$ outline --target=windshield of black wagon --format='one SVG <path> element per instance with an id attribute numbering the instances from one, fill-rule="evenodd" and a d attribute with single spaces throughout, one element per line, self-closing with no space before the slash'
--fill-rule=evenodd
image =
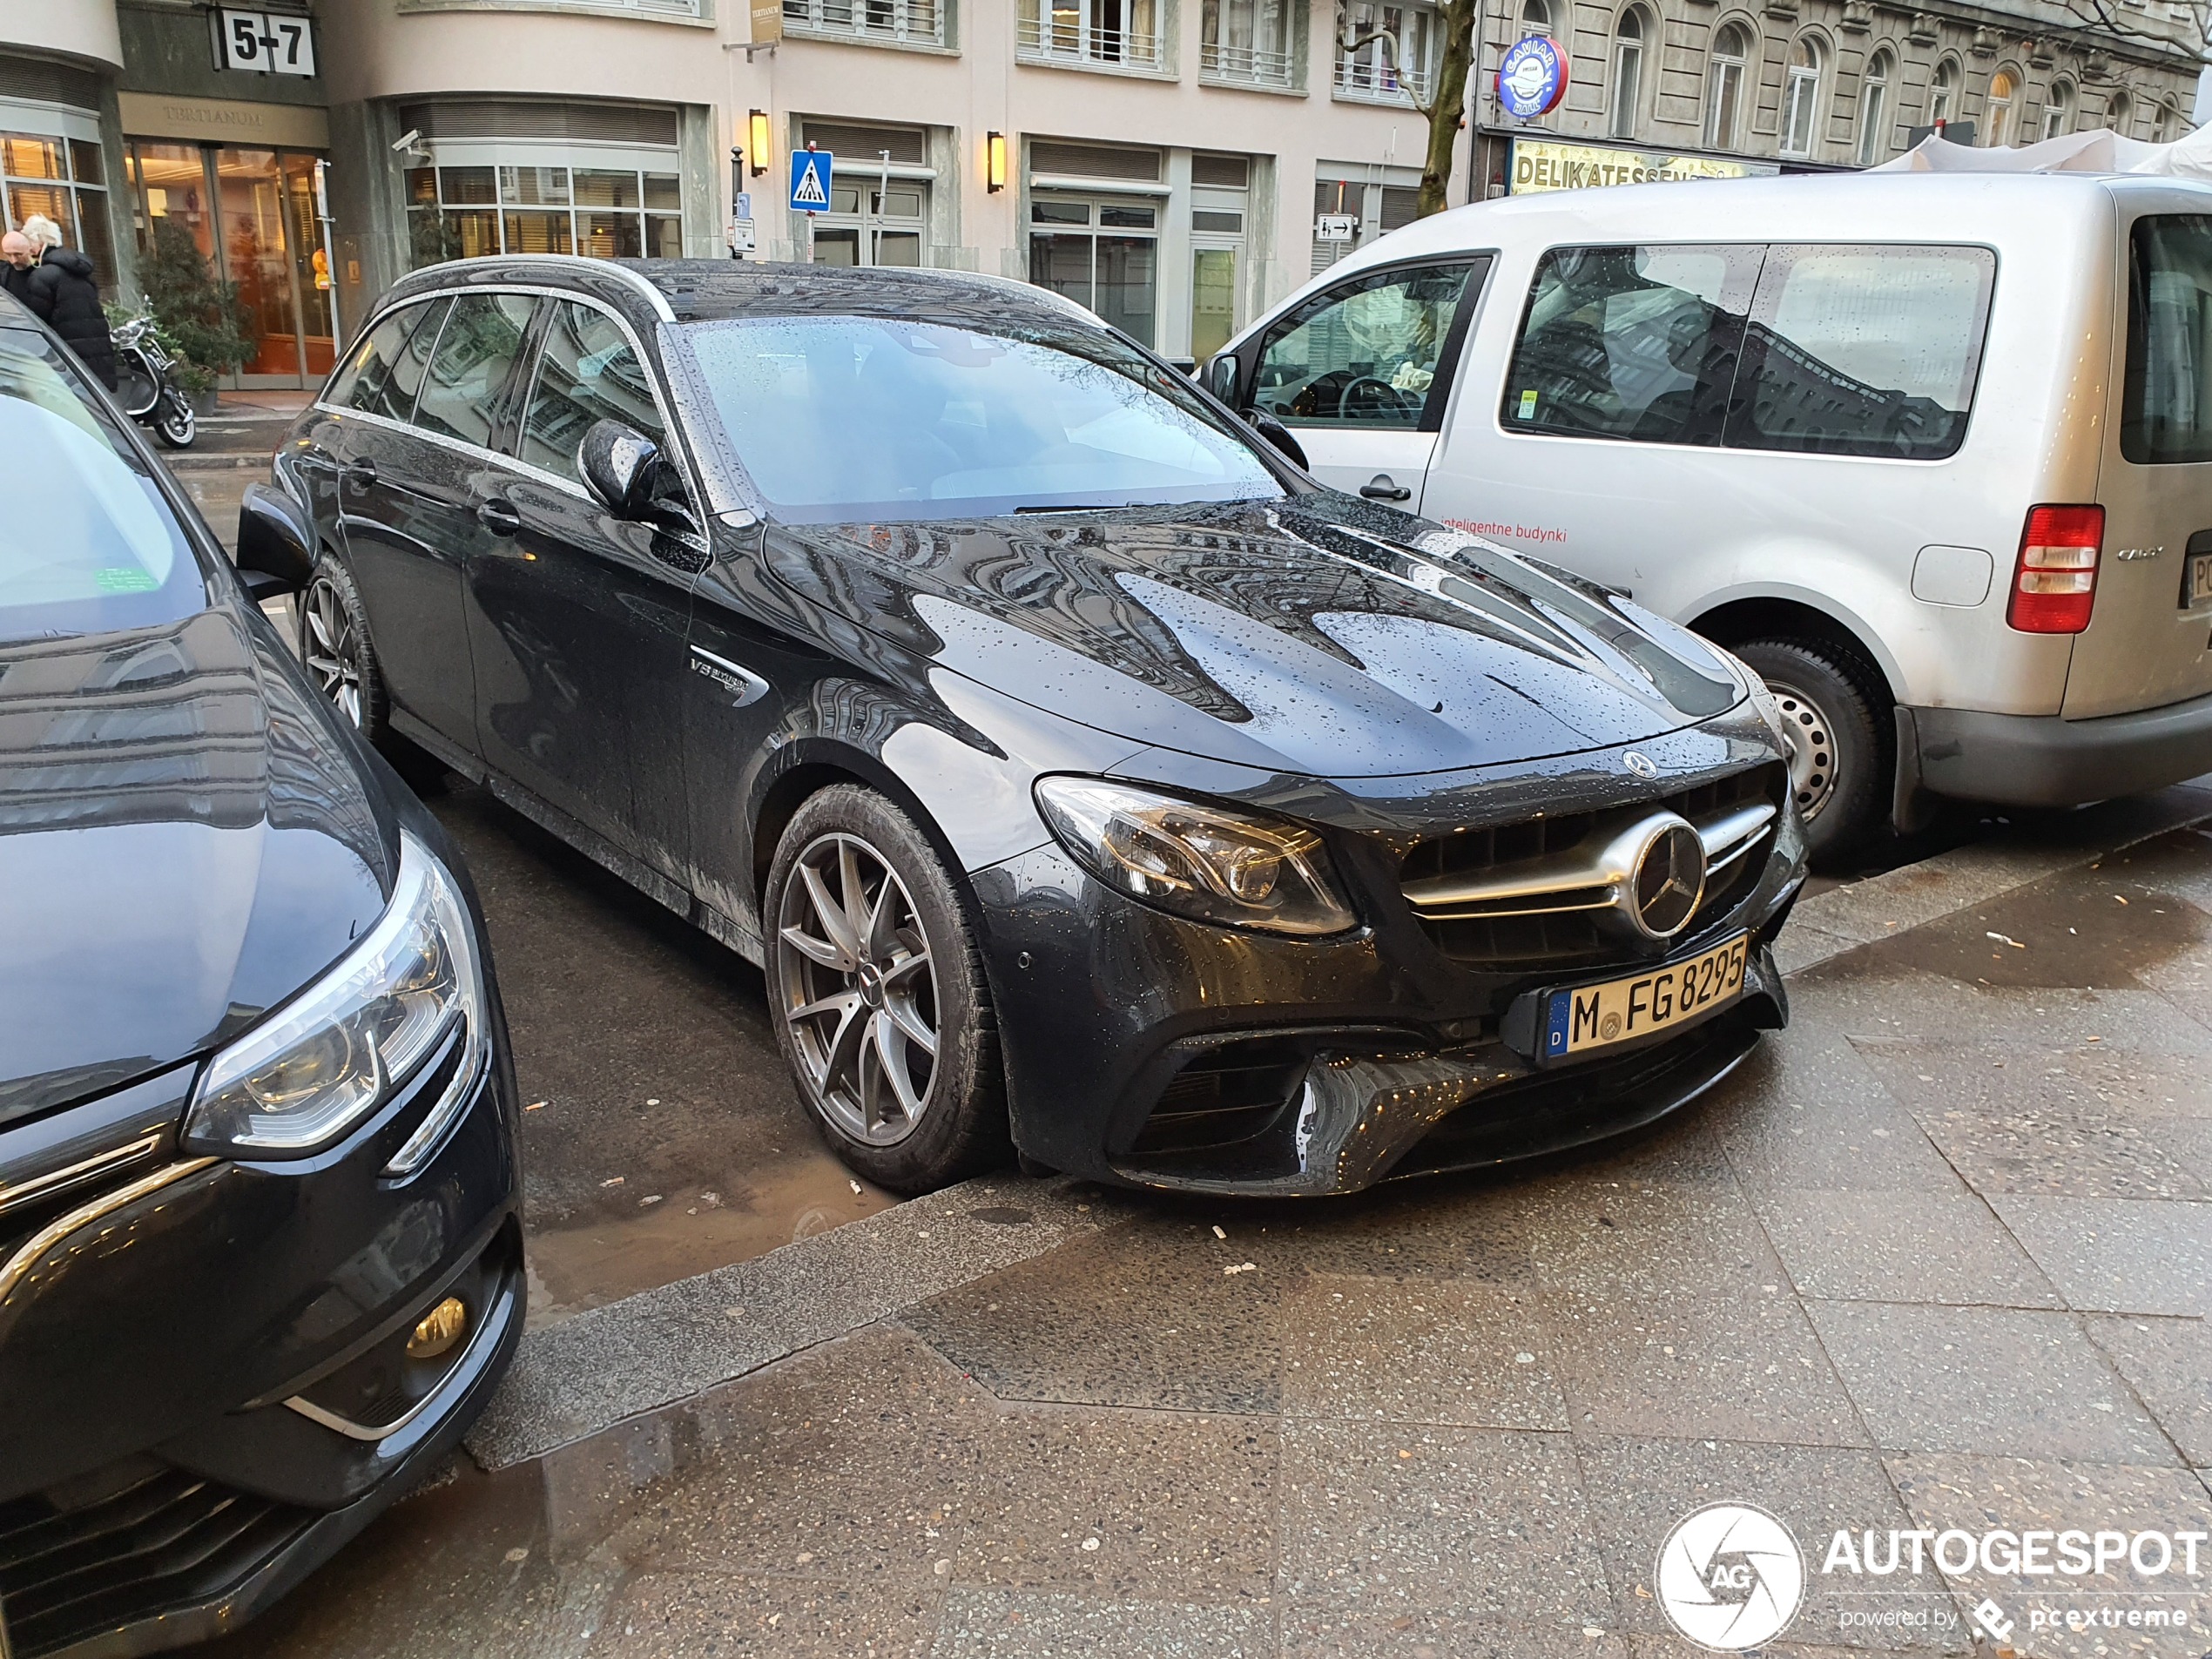
<path id="1" fill-rule="evenodd" d="M 1202 403 L 1188 383 L 1103 334 L 1076 342 L 1013 337 L 934 323 L 860 317 L 753 319 L 692 325 L 679 331 L 737 461 L 775 515 L 790 523 L 877 522 L 997 516 L 1016 510 L 1270 499 L 1287 494 L 1273 473 Z"/>

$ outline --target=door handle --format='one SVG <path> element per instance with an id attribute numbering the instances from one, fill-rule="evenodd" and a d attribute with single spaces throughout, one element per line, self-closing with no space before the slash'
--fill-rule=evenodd
<path id="1" fill-rule="evenodd" d="M 1367 483 L 1360 487 L 1358 493 L 1363 497 L 1373 500 L 1391 502 L 1401 502 L 1410 499 L 1412 493 L 1411 488 L 1397 485 L 1389 475 L 1379 472 Z"/>
<path id="2" fill-rule="evenodd" d="M 509 502 L 498 498 L 491 498 L 480 502 L 475 509 L 475 516 L 484 528 L 498 535 L 512 535 L 521 528 L 520 514 Z"/>
<path id="3" fill-rule="evenodd" d="M 361 489 L 372 488 L 378 481 L 378 471 L 374 460 L 363 460 L 341 464 L 339 469 L 341 481 Z"/>

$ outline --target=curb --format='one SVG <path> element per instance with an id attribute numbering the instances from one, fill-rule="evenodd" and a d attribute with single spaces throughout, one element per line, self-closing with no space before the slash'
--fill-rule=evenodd
<path id="1" fill-rule="evenodd" d="M 1032 1258 L 1125 1217 L 1142 1199 L 1062 1178 L 1032 1180 L 1011 1173 L 968 1181 L 742 1262 L 622 1298 L 523 1337 L 509 1371 L 463 1444 L 488 1472 L 530 1461 L 865 1327 L 950 1290 Z M 2067 869 L 2212 817 L 2212 781 L 2087 809 L 2067 819 L 2060 844 L 2028 845 L 2020 834 L 1953 850 L 1801 901 L 1775 948 L 1786 978 Z"/>
<path id="2" fill-rule="evenodd" d="M 270 455 L 252 452 L 229 454 L 218 452 L 200 455 L 181 453 L 163 457 L 172 472 L 178 473 L 251 469 L 266 470 L 270 465 Z"/>

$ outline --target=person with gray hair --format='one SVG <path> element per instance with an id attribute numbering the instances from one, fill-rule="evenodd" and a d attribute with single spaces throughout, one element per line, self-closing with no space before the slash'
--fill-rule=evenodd
<path id="1" fill-rule="evenodd" d="M 60 226 L 45 215 L 33 214 L 25 220 L 21 233 L 38 253 L 35 266 L 30 271 L 24 301 L 57 333 L 85 365 L 111 391 L 117 389 L 118 375 L 113 347 L 91 261 L 84 253 L 65 247 Z"/>

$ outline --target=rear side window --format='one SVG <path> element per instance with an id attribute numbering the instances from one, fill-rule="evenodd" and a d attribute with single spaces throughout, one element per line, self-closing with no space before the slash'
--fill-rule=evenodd
<path id="1" fill-rule="evenodd" d="M 1989 250 L 1974 247 L 1776 246 L 1767 251 L 1736 377 L 1725 443 L 1732 447 L 1924 459 L 1948 457 L 1962 442 L 1979 368 L 1996 260 Z"/>
<path id="2" fill-rule="evenodd" d="M 1448 389 L 1447 361 L 1463 300 L 1488 263 L 1481 261 L 1376 272 L 1315 296 L 1283 320 L 1261 347 L 1254 374 L 1254 406 L 1290 425 L 1434 430 Z"/>
<path id="3" fill-rule="evenodd" d="M 2123 458 L 2138 465 L 2212 462 L 2212 216 L 2163 215 L 2138 219 L 2132 232 L 2128 346 L 2120 437 Z"/>
<path id="4" fill-rule="evenodd" d="M 592 307 L 564 300 L 555 306 L 539 354 L 536 381 L 524 415 L 520 458 L 572 481 L 580 479 L 576 458 L 584 432 L 598 419 L 616 420 L 658 442 L 663 438 L 662 424 L 645 371 L 621 328 L 610 316 Z"/>
<path id="5" fill-rule="evenodd" d="M 400 309 L 379 322 L 333 383 L 324 401 L 335 405 L 406 422 L 412 415 L 415 397 L 449 301 L 442 298 Z"/>
<path id="6" fill-rule="evenodd" d="M 1825 246 L 1595 247 L 1552 250 L 1539 265 L 1500 415 L 1506 429 L 1664 443 L 1920 459 L 1946 458 L 1962 442 L 1979 370 L 1995 270 L 1994 254 L 1979 247 Z"/>
<path id="7" fill-rule="evenodd" d="M 440 336 L 415 408 L 414 424 L 474 446 L 491 448 L 497 415 L 497 402 L 520 352 L 535 301 L 524 294 L 474 293 L 457 297 Z"/>
<path id="8" fill-rule="evenodd" d="M 1540 263 L 1507 388 L 1501 418 L 1508 429 L 1710 446 L 1721 441 L 1731 377 L 1760 263 L 1760 249 L 1727 246 L 1620 247 L 1554 249 Z"/>

